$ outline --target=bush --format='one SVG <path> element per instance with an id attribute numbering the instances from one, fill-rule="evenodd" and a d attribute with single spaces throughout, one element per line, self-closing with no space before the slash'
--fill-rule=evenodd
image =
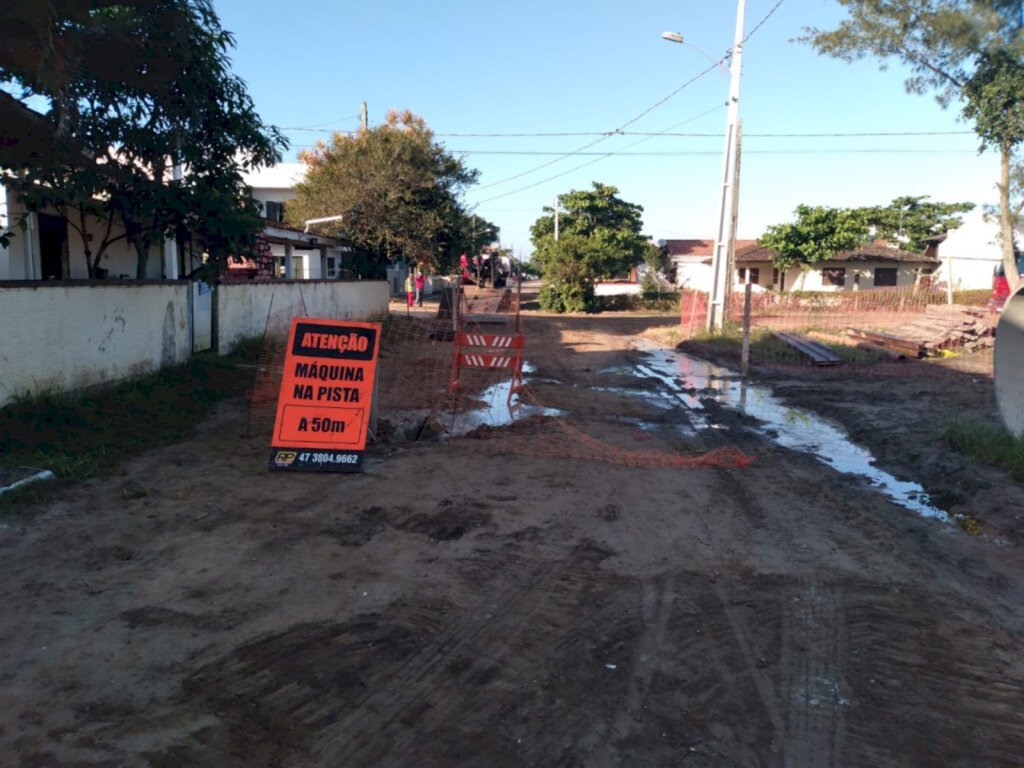
<path id="1" fill-rule="evenodd" d="M 542 287 L 539 297 L 541 309 L 562 313 L 567 312 L 592 312 L 597 311 L 593 284 L 581 284 L 566 282 L 550 283 Z"/>
<path id="2" fill-rule="evenodd" d="M 627 311 L 635 311 L 654 312 L 675 314 L 679 312 L 679 296 L 677 292 L 662 292 L 660 297 L 632 294 L 596 297 L 596 311 L 602 312 Z"/>

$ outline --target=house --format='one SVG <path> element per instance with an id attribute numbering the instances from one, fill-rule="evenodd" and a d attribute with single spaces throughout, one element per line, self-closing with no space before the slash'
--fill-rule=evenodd
<path id="1" fill-rule="evenodd" d="M 107 235 L 106 222 L 90 217 L 85 220 L 84 232 L 81 225 L 73 226 L 54 209 L 27 212 L 10 189 L 0 185 L 0 231 L 12 233 L 7 249 L 0 248 L 0 280 L 56 280 L 89 278 L 85 254 L 86 241 L 93 250 Z M 100 262 L 100 274 L 112 278 L 133 279 L 138 276 L 139 253 L 125 237 L 109 244 Z M 159 279 L 164 276 L 164 244 L 155 243 L 149 246 L 142 278 Z M 115 222 L 112 227 L 114 238 L 124 229 Z"/>
<path id="2" fill-rule="evenodd" d="M 714 253 L 715 241 L 707 239 L 682 239 L 678 240 L 659 240 L 657 244 L 665 250 L 675 269 L 677 287 L 688 289 L 709 292 L 712 285 L 711 261 Z M 737 250 L 741 248 L 756 245 L 756 240 L 736 240 Z"/>
<path id="3" fill-rule="evenodd" d="M 272 260 L 272 277 L 291 279 L 332 279 L 340 277 L 349 251 L 337 239 L 311 233 L 285 223 L 285 208 L 294 197 L 294 186 L 305 178 L 306 166 L 301 163 L 281 163 L 243 174 L 243 181 L 251 188 L 253 197 L 263 207 L 264 225 L 263 238 L 269 246 L 269 255 Z M 243 262 L 243 266 L 235 265 L 235 269 L 249 269 L 250 262 Z"/>
<path id="4" fill-rule="evenodd" d="M 944 284 L 950 279 L 956 290 L 991 289 L 995 267 L 1003 261 L 999 235 L 999 225 L 997 216 L 987 214 L 980 208 L 976 208 L 963 216 L 961 226 L 931 240 L 929 251 L 939 259 L 933 278 L 935 284 Z M 1018 243 L 1024 241 L 1024 231 L 1017 230 Z"/>
<path id="5" fill-rule="evenodd" d="M 774 251 L 759 245 L 756 240 L 736 240 L 733 287 L 737 289 L 747 283 L 767 289 L 798 291 L 836 291 L 913 285 L 934 272 L 939 262 L 933 253 L 916 254 L 892 247 L 882 242 L 865 243 L 857 248 L 840 253 L 828 261 L 818 263 L 805 270 L 797 266 L 781 272 L 773 264 Z M 710 290 L 712 280 L 711 265 L 715 244 L 713 240 L 665 240 L 658 243 L 665 247 L 676 268 L 678 286 L 705 292 Z"/>
<path id="6" fill-rule="evenodd" d="M 735 257 L 735 285 L 741 286 L 747 283 L 769 289 L 792 291 L 849 291 L 883 287 L 913 286 L 932 274 L 938 264 L 938 259 L 930 253 L 917 254 L 899 249 L 882 242 L 865 243 L 851 250 L 840 252 L 830 259 L 812 265 L 808 268 L 793 267 L 782 272 L 774 266 L 773 259 L 775 252 L 754 242 L 737 247 Z"/>

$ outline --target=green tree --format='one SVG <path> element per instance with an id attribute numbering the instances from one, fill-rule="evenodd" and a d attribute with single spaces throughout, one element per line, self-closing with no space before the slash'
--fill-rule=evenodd
<path id="1" fill-rule="evenodd" d="M 761 245 L 775 251 L 778 255 L 774 260 L 774 265 L 782 270 L 797 266 L 805 269 L 812 264 L 831 258 L 840 252 L 853 248 L 867 237 L 868 229 L 864 213 L 859 210 L 800 205 L 795 211 L 796 221 L 769 227 L 759 241 Z"/>
<path id="2" fill-rule="evenodd" d="M 6 82 L 0 100 L 0 114 L 16 114 L 27 138 L 11 137 L 0 164 L 8 173 L 5 182 L 30 212 L 53 207 L 83 238 L 89 276 L 95 276 L 107 247 L 122 239 L 131 242 L 139 254 L 139 274 L 143 277 L 149 245 L 169 237 L 188 240 L 211 256 L 211 268 L 250 248 L 260 228 L 259 209 L 241 180 L 243 171 L 277 161 L 286 142 L 277 130 L 262 123 L 242 81 L 231 72 L 228 54 L 234 38 L 223 30 L 209 0 L 139 0 L 122 3 L 45 0 L 23 19 L 19 28 L 39 45 L 35 50 L 18 44 L 16 36 L 0 32 L 0 79 Z M 103 236 L 94 243 L 84 236 L 90 217 L 102 222 Z M 33 96 L 43 98 L 49 106 L 43 116 L 26 108 L 23 102 Z M 181 179 L 172 179 L 171 168 L 177 164 L 186 170 Z"/>
<path id="3" fill-rule="evenodd" d="M 548 302 L 553 309 L 563 306 L 559 311 L 576 311 L 581 306 L 593 308 L 593 285 L 596 280 L 624 272 L 643 261 L 650 241 L 642 233 L 642 207 L 622 200 L 616 187 L 593 182 L 591 190 L 574 190 L 559 196 L 559 241 L 554 240 L 554 208 L 546 207 L 530 229 L 534 250 L 533 262 L 548 283 L 547 296 L 553 292 L 564 292 L 562 300 Z"/>
<path id="4" fill-rule="evenodd" d="M 1015 290 L 1021 283 L 1014 257 L 1013 228 L 1022 209 L 1012 182 L 1020 176 L 1015 155 L 1024 138 L 1024 21 L 1019 0 L 838 0 L 850 13 L 834 30 L 807 29 L 802 40 L 813 45 L 820 53 L 851 61 L 871 55 L 881 58 L 883 68 L 888 59 L 898 58 L 912 70 L 904 85 L 910 93 L 934 92 L 944 106 L 956 101 L 962 105 L 962 114 L 973 122 L 985 148 L 994 147 L 1000 152 L 999 219 L 1005 272 Z"/>
<path id="5" fill-rule="evenodd" d="M 876 236 L 884 239 L 909 251 L 922 252 L 926 249 L 929 240 L 961 225 L 963 220 L 957 215 L 970 211 L 975 207 L 973 203 L 941 203 L 928 200 L 928 196 L 904 196 L 894 199 L 888 206 L 878 206 L 860 209 L 868 226 L 874 228 Z"/>
<path id="6" fill-rule="evenodd" d="M 299 226 L 304 220 L 344 214 L 344 221 L 320 227 L 320 231 L 346 239 L 371 259 L 371 269 L 379 272 L 385 264 L 401 256 L 435 270 L 464 234 L 466 213 L 460 195 L 476 179 L 479 172 L 468 168 L 434 141 L 433 133 L 422 119 L 409 111 L 390 111 L 384 123 L 352 135 L 336 133 L 329 144 L 324 143 L 300 156 L 309 168 L 305 181 L 296 186 L 296 196 L 287 209 L 288 221 Z"/>
<path id="7" fill-rule="evenodd" d="M 456 207 L 444 217 L 445 224 L 438 237 L 439 246 L 437 261 L 437 270 L 442 274 L 451 274 L 457 271 L 460 255 L 464 253 L 472 255 L 481 253 L 485 248 L 499 242 L 500 234 L 500 227 L 478 215 L 468 213 L 460 207 Z"/>
<path id="8" fill-rule="evenodd" d="M 598 238 L 585 237 L 577 234 L 568 234 L 557 241 L 551 240 L 545 242 L 540 250 L 535 253 L 535 261 L 540 264 L 545 282 L 539 297 L 542 308 L 558 312 L 592 312 L 596 309 L 594 284 L 619 257 L 614 247 Z"/>

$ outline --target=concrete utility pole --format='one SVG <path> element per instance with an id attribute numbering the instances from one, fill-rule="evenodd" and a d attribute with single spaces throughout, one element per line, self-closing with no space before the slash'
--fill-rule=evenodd
<path id="1" fill-rule="evenodd" d="M 364 132 L 368 130 L 368 115 L 367 102 L 363 101 L 361 105 L 361 127 Z"/>
<path id="2" fill-rule="evenodd" d="M 721 331 L 724 325 L 726 299 L 731 283 L 729 271 L 729 254 L 735 239 L 734 221 L 738 200 L 734 190 L 738 182 L 737 165 L 738 161 L 739 105 L 744 30 L 745 0 L 738 0 L 735 39 L 731 57 L 730 80 L 722 181 L 720 193 L 719 217 L 715 248 L 712 259 L 712 282 L 706 327 L 708 331 Z"/>
<path id="3" fill-rule="evenodd" d="M 554 240 L 557 242 L 559 239 L 559 198 L 556 196 L 554 203 Z"/>

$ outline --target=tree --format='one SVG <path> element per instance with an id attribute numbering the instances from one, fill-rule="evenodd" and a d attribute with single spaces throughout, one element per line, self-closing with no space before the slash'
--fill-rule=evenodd
<path id="1" fill-rule="evenodd" d="M 383 124 L 352 134 L 336 133 L 329 144 L 322 142 L 316 148 L 300 155 L 309 168 L 305 181 L 296 186 L 296 196 L 287 209 L 287 219 L 296 226 L 309 219 L 344 214 L 344 221 L 319 228 L 322 232 L 344 238 L 370 258 L 369 270 L 379 273 L 385 264 L 403 256 L 434 270 L 465 233 L 466 214 L 461 199 L 462 191 L 479 176 L 437 143 L 425 121 L 410 111 L 399 112 L 392 110 Z"/>
<path id="2" fill-rule="evenodd" d="M 441 274 L 450 274 L 456 272 L 461 254 L 479 254 L 487 247 L 499 242 L 500 227 L 478 215 L 467 213 L 459 207 L 444 216 L 445 224 L 438 236 L 439 248 L 437 258 L 437 269 Z"/>
<path id="3" fill-rule="evenodd" d="M 138 251 L 141 277 L 150 244 L 168 237 L 191 241 L 211 256 L 211 268 L 252 247 L 260 227 L 259 208 L 242 182 L 242 171 L 276 162 L 286 144 L 279 131 L 262 123 L 242 81 L 229 70 L 233 37 L 222 28 L 209 0 L 133 0 L 121 3 L 78 0 L 16 1 L 13 5 L 35 8 L 22 19 L 21 32 L 35 37 L 34 47 L 19 45 L 17 36 L 0 33 L 0 79 L 9 83 L 0 97 L 0 114 L 17 114 L 20 125 L 30 125 L 29 142 L 7 141 L 14 150 L 0 155 L 0 165 L 9 172 L 5 181 L 30 212 L 52 207 L 82 236 L 90 277 L 96 276 L 106 248 L 120 240 L 130 241 Z M 93 245 L 85 232 L 89 218 L 100 219 L 104 235 Z M 32 95 L 46 100 L 49 109 L 40 117 L 22 104 Z M 186 170 L 180 179 L 172 178 L 171 168 L 176 165 Z"/>
<path id="4" fill-rule="evenodd" d="M 592 312 L 596 309 L 594 283 L 606 273 L 607 266 L 620 258 L 614 248 L 608 243 L 598 238 L 590 238 L 575 234 L 568 234 L 557 241 L 551 240 L 545 243 L 539 259 L 535 258 L 541 265 L 545 284 L 540 293 L 541 308 L 558 312 Z"/>
<path id="5" fill-rule="evenodd" d="M 1015 291 L 1021 282 L 1015 263 L 1013 229 L 1023 206 L 1014 203 L 1015 153 L 1024 141 L 1024 77 L 1024 23 L 1019 0 L 838 0 L 851 14 L 832 32 L 809 28 L 802 39 L 821 53 L 852 62 L 869 54 L 882 58 L 883 69 L 888 59 L 897 58 L 910 67 L 912 75 L 904 82 L 909 93 L 935 92 L 943 107 L 957 100 L 962 105 L 962 115 L 973 122 L 984 148 L 995 147 L 1000 152 L 999 215 L 1003 260 L 1009 282 Z"/>
<path id="6" fill-rule="evenodd" d="M 588 310 L 593 307 L 593 285 L 596 280 L 623 272 L 642 262 L 650 241 L 641 234 L 643 207 L 621 200 L 616 187 L 593 182 L 591 190 L 574 190 L 559 196 L 559 241 L 554 240 L 554 210 L 548 206 L 543 209 L 544 213 L 530 228 L 534 250 L 533 261 L 549 284 L 548 296 L 554 292 L 564 292 L 562 300 L 548 303 L 577 307 L 585 305 Z M 578 311 L 566 308 L 558 311 Z"/>
<path id="7" fill-rule="evenodd" d="M 894 199 L 888 206 L 878 206 L 860 209 L 868 226 L 874 229 L 874 235 L 910 251 L 922 252 L 927 248 L 929 240 L 961 225 L 963 220 L 956 214 L 968 212 L 975 207 L 973 203 L 942 203 L 929 201 L 927 196 L 904 196 Z"/>
<path id="8" fill-rule="evenodd" d="M 867 237 L 868 229 L 864 213 L 859 210 L 800 205 L 795 211 L 796 222 L 770 226 L 759 240 L 760 245 L 774 250 L 778 255 L 773 261 L 774 265 L 782 271 L 796 265 L 806 269 L 812 264 L 829 259 L 840 252 L 854 248 Z"/>

